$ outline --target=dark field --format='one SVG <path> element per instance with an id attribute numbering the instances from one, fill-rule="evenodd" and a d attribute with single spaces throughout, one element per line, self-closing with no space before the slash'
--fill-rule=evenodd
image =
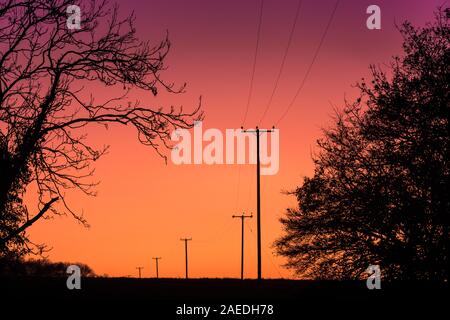
<path id="1" fill-rule="evenodd" d="M 446 308 L 449 300 L 447 285 L 427 282 L 400 282 L 392 283 L 382 282 L 382 290 L 368 290 L 364 281 L 351 281 L 347 282 L 329 281 L 264 280 L 260 283 L 255 280 L 217 279 L 142 279 L 120 278 L 82 278 L 81 290 L 67 290 L 65 278 L 1 278 L 2 301 L 6 306 L 26 301 L 41 307 L 34 310 L 53 310 L 53 306 L 69 308 L 71 312 L 100 311 L 104 314 L 109 312 L 126 313 L 128 319 L 135 313 L 144 313 L 147 318 L 170 319 L 203 319 L 205 315 L 177 315 L 178 307 L 208 306 L 212 309 L 207 319 L 227 319 L 231 318 L 242 319 L 252 318 L 261 319 L 296 319 L 296 315 L 301 315 L 312 312 L 316 315 L 355 314 L 377 314 L 381 312 L 380 316 L 395 313 L 400 315 L 415 310 L 434 312 Z M 238 315 L 235 305 L 273 305 L 273 314 L 266 314 Z M 233 306 L 228 315 L 220 314 L 224 307 L 220 305 Z"/>

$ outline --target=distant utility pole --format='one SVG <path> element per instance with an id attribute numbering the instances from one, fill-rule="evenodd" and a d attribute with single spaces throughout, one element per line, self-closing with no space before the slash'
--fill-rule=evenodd
<path id="1" fill-rule="evenodd" d="M 144 268 L 142 267 L 136 267 L 136 269 L 138 269 L 139 274 L 139 278 L 141 278 L 141 270 Z"/>
<path id="2" fill-rule="evenodd" d="M 151 259 L 154 259 L 156 263 L 156 278 L 159 278 L 158 265 L 158 260 L 162 258 L 160 257 L 154 257 Z"/>
<path id="3" fill-rule="evenodd" d="M 249 132 L 256 133 L 257 141 L 257 261 L 258 268 L 257 273 L 258 280 L 262 280 L 261 271 L 261 218 L 260 195 L 260 141 L 259 136 L 260 138 L 260 133 L 269 133 L 274 132 L 274 127 L 271 129 L 259 129 L 257 125 L 255 130 L 246 130 L 241 127 L 243 133 Z"/>
<path id="4" fill-rule="evenodd" d="M 231 217 L 236 218 L 240 218 L 241 220 L 241 224 L 242 228 L 241 233 L 241 280 L 243 280 L 244 276 L 244 219 L 247 218 L 251 218 L 254 216 L 250 215 L 245 215 L 244 213 L 241 215 L 234 215 Z"/>
<path id="5" fill-rule="evenodd" d="M 191 238 L 181 238 L 180 240 L 185 242 L 185 276 L 187 280 L 188 278 L 188 241 L 190 241 L 193 239 Z"/>

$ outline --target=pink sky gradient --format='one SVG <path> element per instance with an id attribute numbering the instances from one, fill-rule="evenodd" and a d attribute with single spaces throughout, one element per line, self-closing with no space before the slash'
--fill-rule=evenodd
<path id="1" fill-rule="evenodd" d="M 169 161 L 167 165 L 156 153 L 137 142 L 135 133 L 131 128 L 113 126 L 106 130 L 100 127 L 90 127 L 89 140 L 94 145 L 110 144 L 110 152 L 96 163 L 95 179 L 100 180 L 97 197 L 91 198 L 68 191 L 67 196 L 77 210 L 83 211 L 92 228 L 85 229 L 68 216 L 37 222 L 30 232 L 32 241 L 46 243 L 53 248 L 48 257 L 56 261 L 79 261 L 89 264 L 97 273 L 115 276 L 137 275 L 136 266 L 144 266 L 143 277 L 155 276 L 153 256 L 161 256 L 160 277 L 184 277 L 184 246 L 181 237 L 193 237 L 189 245 L 190 277 L 238 277 L 240 273 L 240 220 L 230 218 L 234 214 L 256 212 L 255 189 L 255 166 L 249 165 L 174 165 Z M 424 0 L 372 1 L 342 0 L 314 65 L 303 89 L 288 114 L 278 125 L 280 132 L 280 170 L 276 176 L 262 176 L 263 277 L 293 277 L 292 273 L 282 267 L 283 259 L 274 255 L 272 245 L 282 231 L 278 220 L 289 206 L 296 206 L 294 197 L 283 195 L 282 190 L 291 190 L 301 183 L 303 177 L 313 173 L 311 155 L 315 148 L 315 140 L 321 136 L 321 128 L 330 125 L 334 105 L 341 107 L 345 98 L 352 99 L 357 93 L 353 85 L 363 77 L 369 77 L 368 64 L 388 64 L 392 55 L 401 53 L 401 37 L 395 25 L 407 19 L 415 25 L 422 25 L 433 18 L 433 11 L 444 1 Z M 132 93 L 142 104 L 154 106 L 182 105 L 189 110 L 196 106 L 201 94 L 206 117 L 203 124 L 204 128 L 238 128 L 242 125 L 249 89 L 255 44 L 260 1 L 153 0 L 143 1 L 119 1 L 122 14 L 136 12 L 136 27 L 141 38 L 158 42 L 168 29 L 172 47 L 167 60 L 168 69 L 163 76 L 166 80 L 180 84 L 187 82 L 186 94 L 174 95 L 163 92 L 156 98 L 138 91 Z M 272 91 L 291 28 L 297 4 L 296 0 L 283 1 L 265 0 L 260 45 L 257 60 L 253 94 L 245 126 L 270 127 L 277 122 L 295 93 L 310 63 L 334 5 L 334 0 L 318 1 L 304 0 L 290 49 L 276 95 L 263 123 L 258 123 Z M 249 219 L 246 230 L 246 277 L 256 277 L 256 219 Z M 366 7 L 375 3 L 381 8 L 382 30 L 366 29 Z M 90 87 L 99 100 L 117 93 L 108 88 Z"/>

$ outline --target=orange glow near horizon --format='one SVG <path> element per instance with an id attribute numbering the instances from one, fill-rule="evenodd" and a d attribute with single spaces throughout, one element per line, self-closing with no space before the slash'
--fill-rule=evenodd
<path id="1" fill-rule="evenodd" d="M 159 263 L 160 277 L 184 277 L 184 244 L 179 238 L 193 237 L 189 244 L 189 277 L 240 277 L 241 220 L 232 218 L 232 214 L 256 213 L 256 170 L 254 165 L 175 165 L 170 162 L 170 150 L 163 150 L 168 157 L 168 164 L 150 148 L 140 145 L 132 128 L 114 125 L 107 130 L 99 126 L 89 126 L 89 142 L 94 146 L 110 145 L 109 153 L 94 164 L 96 169 L 93 181 L 100 180 L 97 197 L 88 197 L 78 192 L 67 191 L 67 199 L 76 212 L 83 212 L 91 227 L 86 229 L 69 216 L 38 221 L 29 231 L 31 241 L 46 244 L 53 249 L 47 254 L 51 261 L 86 262 L 98 275 L 123 276 L 137 276 L 136 266 L 143 266 L 143 277 L 155 277 L 154 256 L 162 257 Z M 174 95 L 162 92 L 155 98 L 148 93 L 134 91 L 131 100 L 139 99 L 141 105 L 160 106 L 180 105 L 190 110 L 196 107 L 201 96 L 205 114 L 204 127 L 221 129 L 259 126 L 267 129 L 276 123 L 295 93 L 310 63 L 335 1 L 304 1 L 297 26 L 276 95 L 263 123 L 258 123 L 270 96 L 289 35 L 297 1 L 266 0 L 252 99 L 246 122 L 242 124 L 248 94 L 255 43 L 259 1 L 134 1 L 119 2 L 121 13 L 125 15 L 134 10 L 137 16 L 136 25 L 140 38 L 155 41 L 163 37 L 168 29 L 172 46 L 166 62 L 168 69 L 163 75 L 168 82 L 187 83 L 187 93 Z M 311 157 L 322 128 L 332 124 L 333 105 L 342 107 L 345 98 L 351 100 L 358 92 L 352 86 L 363 77 L 369 77 L 368 65 L 388 63 L 393 55 L 401 53 L 401 37 L 395 26 L 406 19 L 419 26 L 433 19 L 433 12 L 443 1 L 376 1 L 382 11 L 382 30 L 366 29 L 366 9 L 373 1 L 341 1 L 324 43 L 303 89 L 289 113 L 278 125 L 280 132 L 280 167 L 278 175 L 261 177 L 263 266 L 263 278 L 290 278 L 294 276 L 291 271 L 283 268 L 284 259 L 274 255 L 273 242 L 281 235 L 282 229 L 279 219 L 287 208 L 296 206 L 295 198 L 282 194 L 301 184 L 303 177 L 312 175 L 314 166 Z M 245 277 L 256 278 L 256 218 L 246 220 Z M 102 100 L 117 94 L 112 88 L 87 87 L 95 93 L 96 99 Z M 31 187 L 27 195 L 30 212 L 34 212 L 35 191 Z"/>

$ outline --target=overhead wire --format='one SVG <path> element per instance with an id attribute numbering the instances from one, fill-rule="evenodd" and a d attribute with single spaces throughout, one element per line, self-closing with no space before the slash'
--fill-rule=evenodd
<path id="1" fill-rule="evenodd" d="M 253 91 L 254 79 L 256 67 L 258 53 L 260 41 L 261 28 L 262 24 L 262 20 L 264 4 L 264 0 L 261 0 L 259 16 L 259 19 L 257 31 L 257 36 L 255 50 L 253 60 L 253 65 L 251 73 L 249 92 L 247 99 L 246 109 L 245 112 L 243 120 L 241 124 L 243 126 L 244 126 L 248 113 Z"/>
<path id="2" fill-rule="evenodd" d="M 274 86 L 267 104 L 265 109 L 260 119 L 259 123 L 261 123 L 265 117 L 271 105 L 276 92 L 278 87 L 279 81 L 283 72 L 287 56 L 290 48 L 297 23 L 300 13 L 303 0 L 299 0 L 298 3 L 296 11 L 295 16 L 290 32 L 287 44 L 284 53 L 280 66 L 277 77 L 276 78 Z"/>
<path id="3" fill-rule="evenodd" d="M 276 127 L 281 122 L 290 110 L 294 104 L 296 100 L 303 88 L 315 62 L 321 49 L 334 17 L 339 4 L 340 0 L 336 0 L 336 1 L 324 31 L 319 42 L 312 59 L 302 80 L 293 98 L 275 125 Z"/>

